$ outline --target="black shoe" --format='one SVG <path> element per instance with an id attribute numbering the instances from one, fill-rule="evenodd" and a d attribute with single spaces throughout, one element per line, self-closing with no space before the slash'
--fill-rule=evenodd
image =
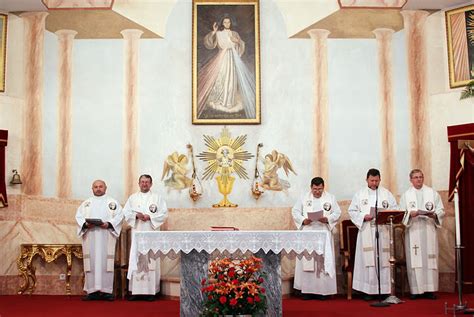
<path id="1" fill-rule="evenodd" d="M 366 301 L 371 301 L 375 300 L 375 297 L 372 295 L 366 294 L 363 296 L 363 300 Z"/>
<path id="2" fill-rule="evenodd" d="M 419 299 L 421 295 L 417 294 L 410 294 L 409 298 L 411 299 L 409 300 L 415 300 Z"/>
<path id="3" fill-rule="evenodd" d="M 144 300 L 147 301 L 151 302 L 156 300 L 156 299 L 154 295 L 146 295 L 145 297 L 144 295 Z"/>
<path id="4" fill-rule="evenodd" d="M 136 295 L 132 295 L 128 297 L 127 300 L 130 301 L 137 301 L 138 300 L 138 296 Z"/>
<path id="5" fill-rule="evenodd" d="M 114 301 L 114 299 L 115 299 L 113 294 L 107 293 L 102 293 L 101 296 L 102 294 L 101 298 L 102 296 L 102 300 L 109 301 Z"/>
<path id="6" fill-rule="evenodd" d="M 313 295 L 313 299 L 323 301 L 327 299 L 328 299 L 329 296 L 322 295 L 318 294 L 314 294 L 316 295 Z"/>
<path id="7" fill-rule="evenodd" d="M 88 294 L 81 299 L 84 301 L 90 301 L 99 300 L 101 299 L 100 292 L 96 292 Z"/>
<path id="8" fill-rule="evenodd" d="M 309 294 L 306 293 L 302 294 L 302 299 L 305 300 L 312 300 L 313 298 L 312 294 Z"/>
<path id="9" fill-rule="evenodd" d="M 425 292 L 423 295 L 423 297 L 427 299 L 436 300 L 437 298 L 436 294 L 432 292 Z"/>

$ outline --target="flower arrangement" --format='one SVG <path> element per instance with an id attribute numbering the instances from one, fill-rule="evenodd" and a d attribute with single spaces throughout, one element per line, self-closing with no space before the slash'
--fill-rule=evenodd
<path id="1" fill-rule="evenodd" d="M 262 267 L 262 259 L 252 256 L 252 257 L 240 260 L 226 258 L 213 260 L 209 266 L 209 280 L 203 279 L 201 283 L 202 287 L 201 291 L 205 297 L 203 316 L 208 316 L 254 314 L 265 313 L 266 305 L 265 289 L 261 285 L 264 281 L 264 274 L 260 271 Z"/>

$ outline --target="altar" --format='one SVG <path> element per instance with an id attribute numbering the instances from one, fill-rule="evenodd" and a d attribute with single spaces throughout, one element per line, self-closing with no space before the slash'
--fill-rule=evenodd
<path id="1" fill-rule="evenodd" d="M 326 231 L 313 231 L 175 231 L 135 232 L 132 238 L 129 272 L 135 271 L 139 268 L 138 261 L 148 261 L 149 257 L 155 258 L 162 257 L 176 258 L 180 256 L 181 272 L 180 295 L 180 316 L 200 316 L 204 299 L 201 290 L 201 279 L 207 278 L 208 264 L 210 258 L 216 256 L 242 255 L 248 253 L 254 254 L 263 259 L 263 270 L 266 274 L 266 278 L 263 284 L 266 290 L 266 296 L 268 305 L 267 316 L 282 316 L 281 276 L 280 265 L 281 256 L 310 258 L 319 255 L 324 255 L 324 268 L 328 268 L 327 274 L 334 274 L 333 251 L 331 244 L 330 234 Z"/>

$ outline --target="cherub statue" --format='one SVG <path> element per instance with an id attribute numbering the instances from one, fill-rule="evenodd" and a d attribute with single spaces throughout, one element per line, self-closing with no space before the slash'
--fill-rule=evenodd
<path id="1" fill-rule="evenodd" d="M 186 166 L 188 162 L 188 158 L 183 154 L 180 155 L 176 152 L 175 152 L 168 156 L 164 163 L 163 172 L 161 181 L 171 173 L 171 175 L 168 179 L 164 180 L 165 186 L 169 187 L 173 189 L 179 190 L 190 187 L 192 183 L 192 180 L 186 176 L 187 170 Z"/>
<path id="2" fill-rule="evenodd" d="M 274 149 L 271 154 L 266 154 L 264 161 L 264 166 L 263 181 L 262 185 L 266 190 L 280 191 L 288 189 L 290 187 L 290 183 L 287 181 L 279 178 L 277 173 L 280 168 L 284 169 L 286 175 L 288 175 L 290 171 L 297 175 L 293 168 L 289 159 L 285 154 L 279 153 Z"/>

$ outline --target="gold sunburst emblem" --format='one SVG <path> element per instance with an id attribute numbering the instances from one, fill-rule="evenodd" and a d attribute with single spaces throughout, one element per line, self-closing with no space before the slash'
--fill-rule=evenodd
<path id="1" fill-rule="evenodd" d="M 230 132 L 225 126 L 220 134 L 220 138 L 217 139 L 212 136 L 204 135 L 204 141 L 208 151 L 201 152 L 197 157 L 201 160 L 207 162 L 208 164 L 204 171 L 203 178 L 205 180 L 213 178 L 217 173 L 216 180 L 219 191 L 224 197 L 218 204 L 214 204 L 213 207 L 237 207 L 237 205 L 230 202 L 227 197 L 231 193 L 235 179 L 231 174 L 236 173 L 241 179 L 248 179 L 248 175 L 243 163 L 254 156 L 242 148 L 246 141 L 247 135 L 241 135 L 234 139 L 231 136 Z"/>

